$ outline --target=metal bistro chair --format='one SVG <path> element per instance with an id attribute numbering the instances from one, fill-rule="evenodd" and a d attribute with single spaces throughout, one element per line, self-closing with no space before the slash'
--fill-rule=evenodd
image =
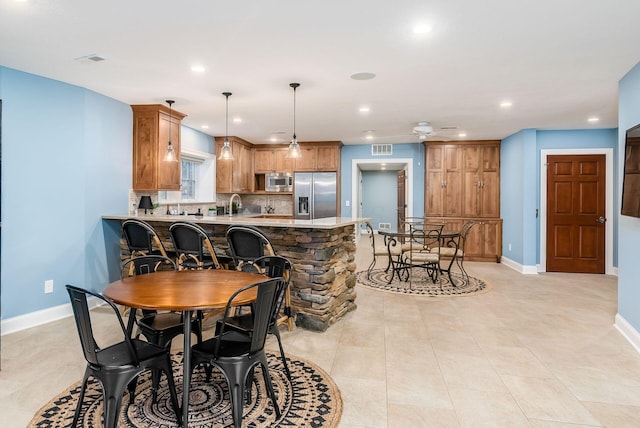
<path id="1" fill-rule="evenodd" d="M 433 284 L 437 281 L 440 271 L 440 250 L 441 235 L 444 224 L 422 223 L 416 223 L 410 227 L 410 240 L 402 245 L 403 253 L 402 257 L 407 270 L 407 275 L 405 281 L 409 279 L 411 270 L 416 267 L 425 269 Z"/>
<path id="2" fill-rule="evenodd" d="M 276 418 L 280 418 L 281 414 L 272 383 L 264 347 L 274 303 L 280 288 L 284 286 L 284 280 L 280 278 L 274 278 L 245 287 L 232 295 L 226 305 L 221 330 L 216 336 L 192 347 L 192 368 L 202 363 L 214 366 L 221 370 L 229 385 L 234 427 L 240 428 L 242 424 L 243 409 L 246 381 L 253 371 L 255 366 L 260 365 L 267 391 L 275 410 Z M 258 286 L 253 322 L 253 328 L 250 341 L 238 341 L 233 339 L 237 332 L 227 330 L 226 325 L 234 310 L 234 300 L 245 291 Z M 210 379 L 210 369 L 206 370 L 208 382 Z M 225 340 L 229 336 L 231 340 Z"/>
<path id="3" fill-rule="evenodd" d="M 226 232 L 226 236 L 230 251 L 237 269 L 243 270 L 247 263 L 252 262 L 263 256 L 274 256 L 276 253 L 269 239 L 260 229 L 251 226 L 237 225 L 231 225 Z M 285 291 L 283 314 L 285 315 L 278 320 L 278 324 L 282 323 L 286 323 L 289 331 L 293 330 L 293 320 L 291 306 L 290 288 L 288 286 Z M 250 264 L 248 270 L 253 270 Z"/>
<path id="4" fill-rule="evenodd" d="M 457 286 L 453 280 L 451 273 L 452 266 L 454 261 L 461 273 L 463 284 L 468 282 L 469 276 L 464 267 L 464 262 L 466 241 L 470 232 L 477 222 L 473 221 L 468 221 L 463 225 L 458 234 L 450 238 L 445 238 L 446 233 L 444 231 L 441 241 L 441 245 L 437 250 L 440 255 L 440 259 L 450 260 L 449 261 L 448 269 L 440 269 L 447 271 L 451 282 L 453 286 Z M 435 247 L 432 251 L 436 251 Z"/>
<path id="5" fill-rule="evenodd" d="M 141 333 L 147 341 L 169 350 L 173 339 L 183 333 L 183 313 L 175 312 L 148 310 L 143 309 L 141 318 L 136 320 L 133 310 L 130 315 L 128 329 L 130 333 L 134 325 L 137 325 L 138 330 L 135 336 L 137 338 Z M 142 256 L 127 260 L 122 265 L 121 272 L 122 278 L 151 273 L 160 270 L 177 270 L 175 263 L 170 259 L 160 256 Z M 196 336 L 199 344 L 202 340 L 202 312 L 198 311 L 195 318 L 191 322 L 191 330 Z M 152 373 L 153 384 L 152 395 L 154 403 L 156 401 L 159 382 L 159 372 L 155 369 Z"/>
<path id="6" fill-rule="evenodd" d="M 377 257 L 388 257 L 387 265 L 384 272 L 388 272 L 392 265 L 392 257 L 398 257 L 401 253 L 400 246 L 389 246 L 389 239 L 385 236 L 382 244 L 378 241 L 376 243 L 375 233 L 370 222 L 366 222 L 365 224 L 369 234 L 369 238 L 371 243 L 373 256 L 372 260 L 367 270 L 367 279 L 370 279 L 370 274 L 377 262 Z"/>
<path id="7" fill-rule="evenodd" d="M 88 378 L 92 376 L 99 380 L 102 387 L 104 401 L 103 408 L 104 427 L 112 428 L 117 426 L 119 413 L 125 388 L 129 386 L 130 402 L 133 402 L 137 376 L 146 370 L 162 370 L 167 377 L 172 404 L 179 426 L 181 422 L 181 413 L 178 404 L 169 351 L 160 346 L 130 337 L 126 329 L 121 316 L 114 304 L 101 295 L 75 286 L 66 285 L 74 315 L 80 341 L 87 364 L 73 421 L 71 426 L 75 428 L 79 419 L 82 403 L 86 389 Z M 103 302 L 111 308 L 119 323 L 123 337 L 122 341 L 103 348 L 99 346 L 93 331 L 87 300 L 88 295 Z"/>
<path id="8" fill-rule="evenodd" d="M 179 221 L 172 223 L 169 227 L 169 231 L 177 256 L 177 263 L 179 270 L 188 269 L 221 269 L 222 267 L 216 255 L 212 242 L 204 229 L 197 224 L 188 222 Z"/>
<path id="9" fill-rule="evenodd" d="M 122 231 L 131 257 L 150 255 L 159 255 L 165 257 L 174 258 L 176 254 L 167 252 L 153 227 L 146 222 L 142 220 L 134 218 L 130 218 L 123 221 L 122 226 Z"/>

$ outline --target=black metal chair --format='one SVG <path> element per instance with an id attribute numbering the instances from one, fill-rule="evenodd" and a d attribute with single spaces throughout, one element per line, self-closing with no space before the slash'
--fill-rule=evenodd
<path id="1" fill-rule="evenodd" d="M 128 329 L 130 333 L 134 323 L 137 325 L 136 339 L 141 333 L 147 341 L 170 350 L 172 340 L 183 333 L 183 315 L 179 312 L 158 312 L 154 310 L 143 310 L 141 319 L 135 320 L 135 311 L 131 311 Z M 177 270 L 176 264 L 171 259 L 160 256 L 142 256 L 127 260 L 122 265 L 122 278 L 146 274 L 160 270 Z M 199 344 L 202 340 L 202 312 L 198 312 L 191 325 L 191 330 L 196 336 Z M 153 371 L 153 402 L 157 397 L 157 390 L 159 383 L 159 371 Z"/>
<path id="2" fill-rule="evenodd" d="M 100 381 L 102 388 L 104 400 L 103 410 L 104 426 L 110 428 L 117 426 L 119 413 L 125 388 L 129 385 L 130 403 L 134 396 L 137 376 L 146 370 L 162 370 L 167 377 L 171 399 L 178 423 L 181 424 L 181 414 L 178 404 L 169 351 L 160 346 L 130 337 L 116 306 L 101 295 L 75 286 L 66 285 L 70 299 L 80 340 L 87 366 L 83 379 L 80 394 L 73 421 L 71 426 L 75 427 L 78 421 L 88 379 L 91 375 Z M 111 308 L 119 323 L 124 340 L 103 348 L 99 346 L 94 335 L 86 296 L 91 296 L 105 303 Z"/>
<path id="3" fill-rule="evenodd" d="M 269 239 L 260 229 L 251 226 L 237 225 L 231 225 L 226 232 L 226 236 L 230 251 L 233 258 L 236 269 L 243 270 L 246 263 L 254 261 L 259 258 L 265 256 L 274 256 L 276 253 Z M 291 315 L 291 300 L 289 287 L 287 287 L 284 298 L 284 310 L 285 316 L 279 319 L 277 323 L 286 323 L 289 331 L 293 330 L 293 319 Z M 246 270 L 250 271 L 254 268 L 250 266 Z"/>
<path id="4" fill-rule="evenodd" d="M 287 376 L 290 381 L 292 380 L 284 351 L 278 326 L 278 321 L 283 311 L 285 317 L 291 317 L 291 308 L 283 308 L 286 292 L 289 286 L 292 272 L 292 263 L 286 258 L 279 256 L 265 256 L 247 263 L 243 266 L 243 270 L 264 274 L 271 278 L 276 278 L 280 277 L 284 279 L 285 284 L 279 291 L 273 306 L 269 324 L 268 332 L 274 335 L 277 340 L 284 368 Z M 252 310 L 251 313 L 237 314 L 232 316 L 227 319 L 225 328 L 229 331 L 235 330 L 244 334 L 244 340 L 250 340 L 254 324 L 254 314 Z M 220 333 L 222 328 L 223 320 L 219 320 L 216 324 L 216 334 Z M 242 336 L 239 340 L 243 340 Z"/>
<path id="5" fill-rule="evenodd" d="M 402 255 L 403 264 L 406 269 L 407 274 L 405 281 L 409 279 L 412 268 L 417 267 L 425 269 L 434 284 L 437 280 L 440 272 L 440 255 L 441 235 L 444 224 L 424 223 L 410 226 L 409 240 L 402 245 L 403 254 Z"/>
<path id="6" fill-rule="evenodd" d="M 248 377 L 252 375 L 254 367 L 260 365 L 267 392 L 272 401 L 277 419 L 281 416 L 270 376 L 264 347 L 272 313 L 273 306 L 279 291 L 286 284 L 282 278 L 274 278 L 247 286 L 233 294 L 226 305 L 222 325 L 219 333 L 214 337 L 192 347 L 192 367 L 203 363 L 212 365 L 220 369 L 227 380 L 229 387 L 233 417 L 234 427 L 241 427 L 242 422 L 245 386 Z M 253 320 L 253 328 L 250 341 L 240 340 L 233 340 L 239 333 L 227 329 L 227 322 L 231 317 L 234 311 L 235 299 L 245 291 L 256 287 L 258 288 Z M 207 369 L 207 381 L 210 381 L 210 371 Z"/>
<path id="7" fill-rule="evenodd" d="M 194 223 L 180 221 L 172 223 L 169 227 L 170 234 L 177 256 L 177 265 L 180 270 L 187 269 L 221 269 L 222 265 L 219 262 L 212 243 L 206 231 L 200 226 Z"/>
<path id="8" fill-rule="evenodd" d="M 152 255 L 158 255 L 171 258 L 175 258 L 175 254 L 167 252 L 153 227 L 146 222 L 136 218 L 130 218 L 123 221 L 122 225 L 122 229 L 128 249 L 132 258 L 137 256 Z"/>
<path id="9" fill-rule="evenodd" d="M 431 251 L 437 250 L 439 252 L 441 260 L 446 259 L 450 261 L 447 269 L 442 269 L 440 270 L 448 272 L 452 285 L 457 286 L 454 281 L 451 275 L 452 264 L 455 262 L 461 272 L 463 284 L 467 283 L 469 276 L 464 267 L 464 262 L 466 241 L 471 230 L 478 223 L 475 221 L 469 221 L 464 223 L 459 233 L 449 238 L 445 238 L 446 233 L 444 231 L 440 247 Z"/>

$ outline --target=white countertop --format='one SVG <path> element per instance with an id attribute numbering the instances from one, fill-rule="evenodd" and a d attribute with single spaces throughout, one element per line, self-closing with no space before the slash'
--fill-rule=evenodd
<path id="1" fill-rule="evenodd" d="M 148 222 L 165 222 L 186 221 L 203 224 L 221 224 L 225 225 L 238 224 L 254 226 L 307 228 L 312 229 L 329 229 L 371 221 L 371 218 L 364 218 L 332 217 L 309 220 L 270 218 L 266 215 L 261 215 L 261 217 L 254 217 L 259 214 L 252 214 L 209 216 L 198 217 L 191 215 L 187 216 L 173 215 L 139 215 L 135 217 Z M 113 215 L 103 215 L 102 218 L 108 220 L 124 220 L 133 216 Z"/>

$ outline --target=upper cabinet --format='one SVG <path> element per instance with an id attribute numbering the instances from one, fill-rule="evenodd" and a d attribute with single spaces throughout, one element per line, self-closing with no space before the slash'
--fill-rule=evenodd
<path id="1" fill-rule="evenodd" d="M 500 214 L 499 210 L 500 184 L 500 146 L 498 141 L 480 141 L 476 142 L 444 143 L 425 143 L 425 216 L 467 217 L 498 218 Z"/>
<path id="2" fill-rule="evenodd" d="M 162 105 L 132 105 L 133 115 L 133 157 L 132 186 L 134 190 L 180 190 L 181 184 L 180 140 L 181 130 L 181 121 L 186 115 Z M 168 162 L 164 160 L 169 140 L 171 140 L 175 152 L 178 158 L 178 162 Z"/>
<path id="3" fill-rule="evenodd" d="M 429 184 L 425 186 L 425 216 L 462 216 L 462 151 L 461 147 L 450 145 L 431 145 L 426 147 L 426 163 L 425 180 Z"/>
<path id="4" fill-rule="evenodd" d="M 283 148 L 279 148 L 275 149 L 271 148 L 256 148 L 254 151 L 254 174 L 264 174 L 274 172 L 279 172 L 292 173 L 294 170 L 295 160 L 286 158 L 288 151 Z"/>
<path id="5" fill-rule="evenodd" d="M 249 193 L 253 191 L 253 162 L 252 145 L 248 142 L 237 137 L 229 137 L 229 141 L 232 148 L 232 152 L 235 159 L 233 161 L 225 160 L 216 160 L 216 189 L 217 193 Z M 224 142 L 224 137 L 216 137 L 216 154 L 219 154 Z"/>
<path id="6" fill-rule="evenodd" d="M 499 217 L 499 145 L 476 145 L 463 147 L 464 183 L 464 192 L 465 198 L 463 202 L 463 216 L 470 217 Z"/>
<path id="7" fill-rule="evenodd" d="M 302 158 L 295 161 L 295 171 L 323 171 L 327 172 L 338 171 L 340 168 L 340 154 L 341 142 L 317 142 L 313 143 L 300 143 L 301 147 Z"/>

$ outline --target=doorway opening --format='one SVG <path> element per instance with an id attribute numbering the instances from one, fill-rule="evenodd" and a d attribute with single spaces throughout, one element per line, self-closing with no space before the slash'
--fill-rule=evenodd
<path id="1" fill-rule="evenodd" d="M 405 158 L 386 158 L 382 159 L 352 159 L 352 198 L 353 202 L 352 215 L 353 220 L 363 216 L 363 188 L 362 184 L 363 178 L 363 171 L 381 170 L 383 163 L 387 171 L 397 171 L 404 170 L 406 178 L 406 190 L 405 194 L 406 210 L 407 216 L 413 216 L 413 196 L 414 192 L 413 173 L 413 159 Z M 393 211 L 393 219 L 397 217 L 396 209 L 396 204 L 389 204 L 389 209 Z M 366 227 L 363 223 L 358 228 L 358 235 L 363 232 L 366 233 Z M 394 174 L 394 187 L 396 184 L 396 179 Z M 384 198 L 384 194 L 379 197 Z"/>

